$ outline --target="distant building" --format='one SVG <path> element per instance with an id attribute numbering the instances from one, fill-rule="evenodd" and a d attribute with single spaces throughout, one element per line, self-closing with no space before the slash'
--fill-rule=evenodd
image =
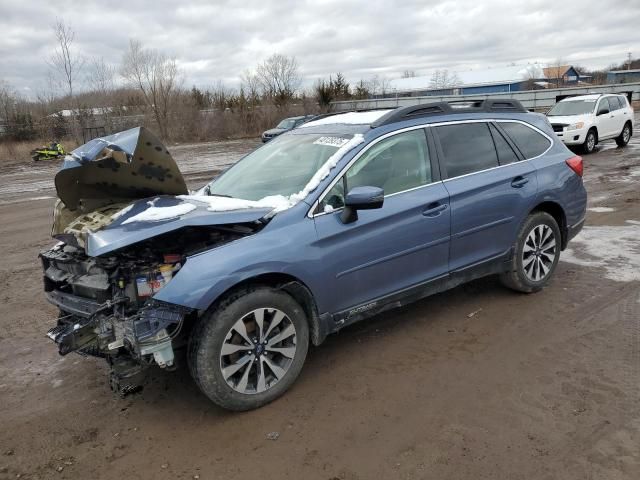
<path id="1" fill-rule="evenodd" d="M 615 70 L 607 72 L 607 83 L 611 84 L 614 83 L 625 83 L 640 82 L 640 69 L 630 69 L 628 70 Z"/>
<path id="2" fill-rule="evenodd" d="M 390 80 L 389 88 L 384 96 L 395 96 L 404 97 L 438 95 L 458 95 L 504 93 L 549 88 L 586 83 L 591 77 L 579 74 L 573 66 L 550 67 L 543 67 L 538 64 L 532 64 L 458 72 L 447 71 L 448 78 L 446 89 L 439 84 L 438 74 L 442 75 L 443 70 L 431 72 L 427 75 L 415 77 Z"/>
<path id="3" fill-rule="evenodd" d="M 579 83 L 588 81 L 592 77 L 585 75 L 581 75 L 572 65 L 562 65 L 564 66 L 543 67 L 543 73 L 546 81 L 553 86 L 548 88 L 559 88 L 563 86 L 575 86 Z"/>

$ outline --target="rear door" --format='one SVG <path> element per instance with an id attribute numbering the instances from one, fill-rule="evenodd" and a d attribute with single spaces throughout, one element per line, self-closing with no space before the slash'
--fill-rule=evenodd
<path id="1" fill-rule="evenodd" d="M 608 96 L 600 99 L 597 109 L 596 123 L 598 131 L 598 135 L 599 139 L 611 138 L 611 137 L 616 135 L 617 123 L 615 119 L 615 112 L 613 111 Z"/>
<path id="2" fill-rule="evenodd" d="M 441 172 L 450 197 L 451 211 L 451 235 L 449 259 L 450 271 L 454 272 L 498 257 L 507 253 L 514 242 L 517 230 L 537 190 L 536 170 L 514 148 L 500 128 L 487 121 L 450 124 L 433 127 L 437 141 Z"/>
<path id="3" fill-rule="evenodd" d="M 609 103 L 612 110 L 611 111 L 614 121 L 614 129 L 612 134 L 616 136 L 620 134 L 627 119 L 626 109 L 624 108 L 625 104 L 621 96 L 610 96 L 609 99 Z"/>

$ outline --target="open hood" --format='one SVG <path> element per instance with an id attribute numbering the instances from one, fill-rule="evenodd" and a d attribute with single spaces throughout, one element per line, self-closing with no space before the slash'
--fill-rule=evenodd
<path id="1" fill-rule="evenodd" d="M 169 152 L 151 132 L 142 126 L 119 133 L 95 139 L 79 147 L 66 157 L 61 169 L 55 176 L 55 185 L 58 196 L 68 210 L 74 212 L 79 209 L 84 213 L 98 207 L 163 194 L 173 195 L 186 194 L 187 188 L 182 175 Z"/>

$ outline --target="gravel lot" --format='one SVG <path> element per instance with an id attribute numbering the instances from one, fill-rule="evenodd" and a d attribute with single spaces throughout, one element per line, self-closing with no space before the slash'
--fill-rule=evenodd
<path id="1" fill-rule="evenodd" d="M 606 142 L 595 154 L 585 157 L 585 182 L 590 195 L 587 225 L 563 256 L 551 285 L 536 295 L 519 295 L 502 288 L 494 278 L 484 279 L 347 328 L 311 351 L 299 380 L 283 398 L 259 410 L 240 414 L 227 413 L 211 404 L 196 388 L 184 367 L 173 373 L 155 372 L 142 393 L 122 400 L 109 392 L 105 362 L 72 355 L 61 357 L 45 335 L 57 312 L 44 301 L 37 251 L 53 243 L 49 236 L 53 197 L 52 180 L 56 164 L 14 164 L 0 169 L 0 246 L 5 254 L 0 273 L 0 479 L 102 478 L 107 479 L 371 479 L 640 479 L 640 135 L 624 150 Z M 192 188 L 258 145 L 250 140 L 178 147 L 172 149 Z"/>

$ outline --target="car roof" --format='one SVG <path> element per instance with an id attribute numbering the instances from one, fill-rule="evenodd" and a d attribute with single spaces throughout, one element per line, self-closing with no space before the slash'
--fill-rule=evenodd
<path id="1" fill-rule="evenodd" d="M 590 100 L 597 100 L 598 98 L 612 96 L 619 96 L 622 94 L 618 94 L 612 93 L 614 94 L 591 94 L 581 95 L 565 98 L 560 101 L 561 102 L 577 101 Z"/>
<path id="2" fill-rule="evenodd" d="M 373 110 L 349 112 L 339 113 L 326 116 L 320 116 L 320 118 L 309 121 L 297 128 L 301 129 L 326 125 L 370 125 L 384 115 L 392 111 L 392 109 L 385 109 L 381 110 Z"/>
<path id="3" fill-rule="evenodd" d="M 508 99 L 480 99 L 476 100 L 462 100 L 411 105 L 392 109 L 375 109 L 324 114 L 296 128 L 292 133 L 301 134 L 314 134 L 321 133 L 344 134 L 365 133 L 371 131 L 377 134 L 415 125 L 481 119 L 489 120 L 494 118 L 524 121 L 536 125 L 539 120 L 534 113 L 528 112 L 518 100 Z"/>

